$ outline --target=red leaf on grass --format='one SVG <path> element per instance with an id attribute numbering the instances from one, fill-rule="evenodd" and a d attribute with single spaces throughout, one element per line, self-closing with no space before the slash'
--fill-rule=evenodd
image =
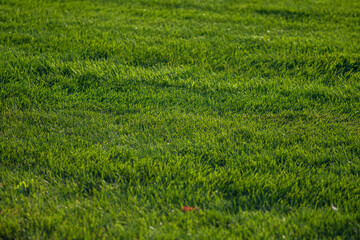
<path id="1" fill-rule="evenodd" d="M 182 206 L 181 210 L 184 212 L 193 211 L 197 210 L 197 207 L 194 207 Z"/>

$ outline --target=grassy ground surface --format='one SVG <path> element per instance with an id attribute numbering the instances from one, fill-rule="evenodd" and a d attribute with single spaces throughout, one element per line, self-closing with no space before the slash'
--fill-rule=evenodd
<path id="1" fill-rule="evenodd" d="M 212 0 L 96 1 L 50 1 L 0 0 L 0 239 L 99 239 L 103 238 L 144 239 L 203 239 L 251 238 L 258 239 L 302 239 L 317 238 L 360 239 L 360 2 L 355 0 L 253 1 Z M 181 206 L 196 206 L 199 210 L 192 212 L 181 212 Z"/>

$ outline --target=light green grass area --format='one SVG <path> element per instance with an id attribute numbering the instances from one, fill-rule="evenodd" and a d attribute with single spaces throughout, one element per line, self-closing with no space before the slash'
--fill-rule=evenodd
<path id="1" fill-rule="evenodd" d="M 0 0 L 0 239 L 328 239 L 360 239 L 360 1 L 354 0 L 250 0 L 136 0 L 56 1 Z M 181 212 L 181 206 L 198 207 L 196 212 Z"/>

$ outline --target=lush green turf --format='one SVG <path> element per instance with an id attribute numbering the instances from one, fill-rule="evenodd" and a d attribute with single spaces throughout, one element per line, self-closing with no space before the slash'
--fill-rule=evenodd
<path id="1" fill-rule="evenodd" d="M 30 238 L 35 239 L 164 238 L 168 239 L 207 238 L 302 239 L 319 238 L 360 239 L 360 2 L 356 0 L 278 1 L 261 0 L 253 1 L 217 0 L 59 1 L 0 0 L 0 239 Z M 197 212 L 181 212 L 181 206 L 197 206 Z"/>

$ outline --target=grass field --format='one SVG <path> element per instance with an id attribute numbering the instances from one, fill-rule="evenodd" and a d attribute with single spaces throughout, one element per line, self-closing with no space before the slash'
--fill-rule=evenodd
<path id="1" fill-rule="evenodd" d="M 253 0 L 134 0 L 56 1 L 0 0 L 0 239 L 287 239 L 360 239 L 360 2 L 356 0 Z M 182 212 L 182 206 L 198 207 L 196 211 Z"/>

